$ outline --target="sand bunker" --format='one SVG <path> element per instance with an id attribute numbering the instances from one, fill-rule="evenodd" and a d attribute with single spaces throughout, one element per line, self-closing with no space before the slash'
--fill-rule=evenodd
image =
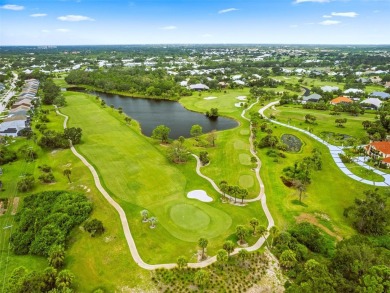
<path id="1" fill-rule="evenodd" d="M 210 100 L 217 99 L 217 97 L 205 97 L 204 100 Z"/>
<path id="2" fill-rule="evenodd" d="M 187 197 L 193 199 L 197 199 L 203 202 L 210 202 L 214 200 L 209 196 L 207 194 L 204 190 L 192 190 L 194 191 L 190 191 L 187 195 Z"/>
<path id="3" fill-rule="evenodd" d="M 241 103 L 235 103 L 235 107 L 242 107 L 243 105 L 242 101 Z"/>
<path id="4" fill-rule="evenodd" d="M 236 99 L 243 101 L 247 100 L 247 97 L 245 96 L 238 96 Z"/>

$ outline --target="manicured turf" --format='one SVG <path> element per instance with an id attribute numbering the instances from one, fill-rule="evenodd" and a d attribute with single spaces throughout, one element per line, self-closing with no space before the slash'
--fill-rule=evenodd
<path id="1" fill-rule="evenodd" d="M 249 188 L 253 186 L 254 185 L 254 181 L 253 176 L 249 175 L 241 175 L 239 178 L 239 185 L 243 188 Z"/>
<path id="2" fill-rule="evenodd" d="M 243 165 L 252 165 L 251 161 L 251 157 L 247 154 L 240 154 L 239 157 L 240 163 Z"/>
<path id="3" fill-rule="evenodd" d="M 354 174 L 360 177 L 361 178 L 377 182 L 384 182 L 384 177 L 375 173 L 371 170 L 364 168 L 355 163 L 345 163 L 346 167 Z"/>
<path id="4" fill-rule="evenodd" d="M 357 116 L 352 116 L 347 113 L 341 113 L 341 115 L 335 116 L 330 115 L 330 110 L 326 111 L 307 109 L 303 109 L 301 105 L 284 105 L 276 107 L 276 110 L 270 109 L 265 112 L 266 116 L 273 114 L 277 120 L 283 123 L 292 125 L 306 130 L 310 128 L 315 135 L 319 136 L 335 145 L 342 145 L 346 141 L 339 141 L 332 139 L 332 135 L 322 135 L 326 132 L 328 133 L 343 134 L 348 135 L 358 139 L 366 138 L 366 133 L 362 125 L 362 121 L 366 120 L 373 121 L 375 120 L 375 114 L 367 113 Z M 312 114 L 317 118 L 314 124 L 305 123 L 305 114 Z M 335 120 L 340 118 L 346 118 L 347 122 L 344 127 L 338 127 L 335 122 Z"/>
<path id="5" fill-rule="evenodd" d="M 185 229 L 195 231 L 201 229 L 207 228 L 210 222 L 210 216 L 204 212 L 200 209 L 192 205 L 188 204 L 177 204 L 172 206 L 170 210 L 170 216 L 173 221 L 176 225 Z"/>
<path id="6" fill-rule="evenodd" d="M 192 157 L 186 165 L 175 165 L 168 162 L 165 155 L 166 147 L 160 146 L 158 142 L 141 135 L 133 120 L 131 127 L 125 124 L 124 116 L 107 108 L 102 108 L 94 98 L 85 94 L 66 92 L 69 105 L 61 111 L 70 116 L 69 126 L 80 126 L 83 130 L 83 143 L 77 146 L 78 150 L 96 167 L 106 188 L 124 209 L 128 217 L 130 227 L 141 256 L 147 263 L 174 262 L 179 255 L 186 255 L 190 260 L 197 246 L 196 241 L 201 237 L 206 237 L 213 240 L 209 242 L 209 253 L 215 253 L 221 246 L 224 240 L 235 232 L 235 226 L 239 224 L 247 224 L 252 217 L 258 217 L 265 225 L 264 216 L 259 203 L 253 203 L 244 208 L 221 203 L 218 195 L 212 188 L 208 182 L 198 176 L 195 172 L 195 161 Z M 195 206 L 210 217 L 211 221 L 207 229 L 196 231 L 180 227 L 172 221 L 169 208 L 178 204 L 190 204 Z M 238 184 L 239 173 L 235 173 L 236 167 L 224 157 L 214 156 L 214 151 L 223 151 L 228 134 L 224 137 L 222 132 L 218 134 L 217 147 L 205 149 L 210 153 L 211 164 L 219 167 L 222 163 L 233 170 L 231 184 Z M 186 198 L 187 192 L 195 189 L 202 189 L 215 199 L 212 203 L 205 203 Z M 142 225 L 140 213 L 143 209 L 149 210 L 151 216 L 156 216 L 158 220 L 156 229 L 150 229 L 148 225 Z M 249 167 L 243 166 L 244 171 L 249 173 Z M 202 172 L 206 173 L 208 167 L 202 167 Z M 218 176 L 209 176 L 218 182 Z M 238 162 L 238 154 L 233 152 L 235 158 Z M 235 148 L 231 144 L 227 151 Z M 240 129 L 234 129 L 236 136 Z M 259 187 L 251 187 L 255 190 Z"/>

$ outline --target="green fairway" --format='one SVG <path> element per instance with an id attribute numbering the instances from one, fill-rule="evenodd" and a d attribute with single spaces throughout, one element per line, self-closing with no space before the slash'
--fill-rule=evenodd
<path id="1" fill-rule="evenodd" d="M 158 142 L 141 135 L 137 123 L 133 120 L 130 126 L 125 123 L 124 116 L 112 111 L 108 107 L 102 108 L 94 98 L 85 94 L 66 92 L 68 106 L 62 109 L 63 113 L 70 116 L 69 126 L 83 127 L 83 143 L 76 148 L 97 168 L 106 189 L 123 208 L 127 215 L 129 224 L 141 257 L 148 263 L 174 262 L 178 255 L 192 255 L 199 237 L 206 237 L 213 240 L 209 242 L 209 252 L 214 253 L 220 248 L 222 244 L 234 231 L 237 224 L 247 224 L 252 217 L 257 217 L 265 224 L 265 217 L 258 202 L 251 204 L 244 208 L 223 204 L 219 199 L 220 195 L 212 188 L 208 182 L 198 176 L 195 171 L 195 160 L 191 159 L 186 165 L 176 165 L 169 163 L 165 155 L 166 147 L 160 146 Z M 238 184 L 240 174 L 251 176 L 253 186 L 249 189 L 254 196 L 259 188 L 254 183 L 254 175 L 249 175 L 250 167 L 246 166 L 239 167 L 240 172 L 236 173 L 237 167 L 226 159 L 226 155 L 235 148 L 227 140 L 230 131 L 218 132 L 217 147 L 206 149 L 210 153 L 211 165 L 219 169 L 221 164 L 226 164 L 227 170 L 231 176 L 230 184 Z M 208 226 L 198 223 L 204 228 L 195 230 L 190 226 L 197 224 L 186 221 L 182 222 L 178 226 L 177 217 L 172 218 L 172 212 L 171 208 L 178 205 L 192 206 L 197 208 L 201 219 L 211 218 Z M 196 189 L 203 189 L 215 200 L 210 203 L 206 203 L 186 198 L 187 192 Z M 150 216 L 156 216 L 158 220 L 157 226 L 154 230 L 142 223 L 140 213 L 144 209 L 148 209 Z M 239 155 L 233 151 L 235 162 L 239 162 Z M 221 179 L 213 173 L 210 177 L 217 181 Z M 234 129 L 234 135 L 238 137 L 239 129 Z M 207 172 L 208 166 L 202 168 L 202 172 Z M 244 136 L 243 142 L 248 141 Z"/>
<path id="2" fill-rule="evenodd" d="M 240 154 L 239 157 L 240 163 L 243 165 L 249 165 L 253 164 L 251 162 L 251 157 L 247 154 Z"/>
<path id="3" fill-rule="evenodd" d="M 197 230 L 206 228 L 210 222 L 210 216 L 204 212 L 200 209 L 192 205 L 186 204 L 177 204 L 172 206 L 170 210 L 170 216 L 174 223 L 180 227 L 189 230 Z"/>

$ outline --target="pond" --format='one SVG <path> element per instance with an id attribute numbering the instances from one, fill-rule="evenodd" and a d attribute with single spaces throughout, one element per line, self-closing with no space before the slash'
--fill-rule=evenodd
<path id="1" fill-rule="evenodd" d="M 190 130 L 193 124 L 197 124 L 201 125 L 203 129 L 203 134 L 215 130 L 224 130 L 233 128 L 239 125 L 236 120 L 220 117 L 214 119 L 210 119 L 203 114 L 190 111 L 186 109 L 179 103 L 174 101 L 136 98 L 114 94 L 109 94 L 95 91 L 90 93 L 99 97 L 106 102 L 106 106 L 114 105 L 115 108 L 122 107 L 123 112 L 140 123 L 143 135 L 151 136 L 153 129 L 160 125 L 167 125 L 171 130 L 169 137 L 176 140 L 179 136 L 190 137 Z"/>
<path id="2" fill-rule="evenodd" d="M 299 138 L 294 135 L 290 134 L 283 134 L 281 137 L 282 142 L 286 144 L 287 146 L 287 150 L 290 152 L 299 152 L 302 146 L 302 142 Z"/>

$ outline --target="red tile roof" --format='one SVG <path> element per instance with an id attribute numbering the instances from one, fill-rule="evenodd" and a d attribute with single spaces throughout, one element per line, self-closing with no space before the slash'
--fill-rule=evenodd
<path id="1" fill-rule="evenodd" d="M 377 142 L 373 142 L 369 144 L 374 147 L 377 150 L 385 154 L 390 155 L 390 142 L 386 142 L 378 141 Z"/>
<path id="2" fill-rule="evenodd" d="M 341 97 L 338 97 L 334 99 L 333 99 L 329 102 L 332 104 L 345 103 L 350 103 L 354 102 L 349 98 L 344 96 L 339 96 Z"/>
<path id="3" fill-rule="evenodd" d="M 383 159 L 382 162 L 390 164 L 390 157 L 386 157 L 388 158 Z"/>

